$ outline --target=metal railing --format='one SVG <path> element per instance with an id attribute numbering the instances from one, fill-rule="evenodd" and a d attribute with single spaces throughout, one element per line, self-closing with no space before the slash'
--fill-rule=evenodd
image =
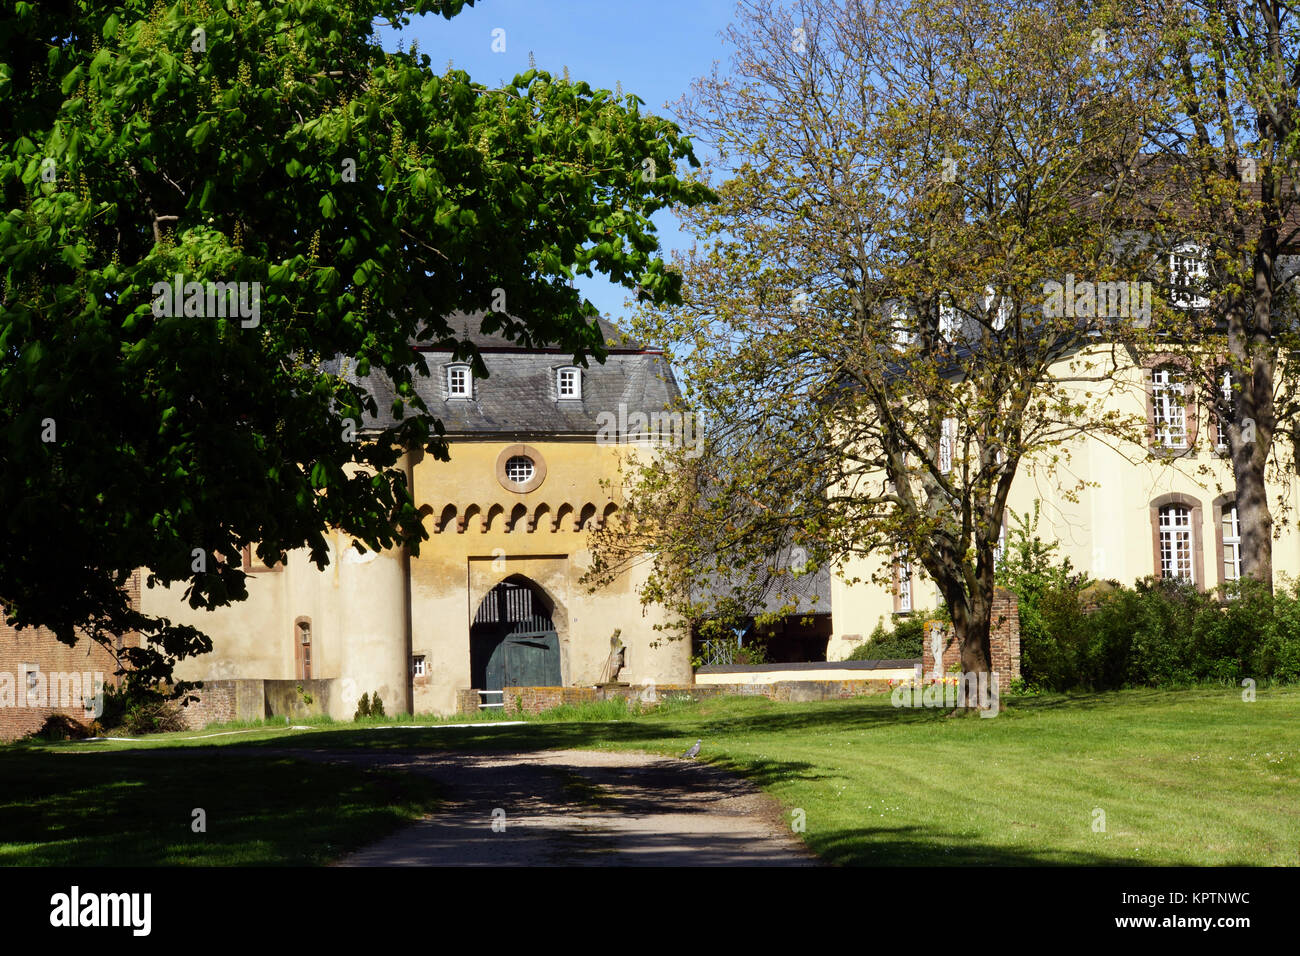
<path id="1" fill-rule="evenodd" d="M 481 690 L 477 691 L 480 697 L 479 709 L 500 708 L 505 707 L 503 690 Z M 487 702 L 486 697 L 494 695 L 499 698 L 499 702 L 493 703 Z"/>
<path id="2" fill-rule="evenodd" d="M 717 638 L 700 641 L 700 657 L 704 666 L 713 665 L 733 665 L 738 642 L 731 638 Z"/>

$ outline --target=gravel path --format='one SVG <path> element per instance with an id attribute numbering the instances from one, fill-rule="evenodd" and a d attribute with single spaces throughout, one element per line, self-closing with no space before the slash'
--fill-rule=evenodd
<path id="1" fill-rule="evenodd" d="M 774 801 L 749 783 L 706 764 L 639 753 L 564 750 L 507 754 L 303 749 L 285 752 L 288 756 L 430 775 L 444 787 L 448 801 L 439 812 L 338 862 L 344 866 L 516 865 L 679 866 L 731 866 L 816 865 L 816 860 L 791 831 Z"/>

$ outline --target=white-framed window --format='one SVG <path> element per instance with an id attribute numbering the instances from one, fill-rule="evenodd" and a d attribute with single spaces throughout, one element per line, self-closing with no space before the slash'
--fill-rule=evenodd
<path id="1" fill-rule="evenodd" d="M 412 660 L 412 675 L 418 677 L 426 676 L 426 659 L 425 655 L 413 655 Z"/>
<path id="2" fill-rule="evenodd" d="M 1001 331 L 1006 328 L 1011 314 L 1011 303 L 1009 298 L 1004 292 L 999 300 L 997 312 L 990 319 L 992 327 L 995 331 Z M 985 288 L 983 307 L 986 312 L 990 309 L 998 294 L 994 287 L 990 285 Z"/>
<path id="3" fill-rule="evenodd" d="M 472 381 L 470 365 L 450 365 L 447 370 L 447 393 L 449 398 L 472 398 Z"/>
<path id="4" fill-rule="evenodd" d="M 557 370 L 557 394 L 560 399 L 582 399 L 582 386 L 581 369 L 574 367 L 568 367 Z"/>
<path id="5" fill-rule="evenodd" d="M 995 571 L 1004 558 L 1006 545 L 1006 523 L 1004 518 L 999 527 L 999 535 L 993 551 L 993 565 Z"/>
<path id="6" fill-rule="evenodd" d="M 938 461 L 939 469 L 942 474 L 948 474 L 953 469 L 953 458 L 957 440 L 957 422 L 955 418 L 946 418 L 942 420 L 939 447 Z"/>
<path id="7" fill-rule="evenodd" d="M 893 302 L 890 307 L 890 321 L 895 346 L 899 348 L 906 348 L 914 342 L 915 336 L 911 323 L 911 316 L 908 309 L 902 302 Z"/>
<path id="8" fill-rule="evenodd" d="M 909 551 L 904 547 L 898 550 L 896 560 L 896 604 L 898 612 L 909 612 L 913 611 L 912 602 L 912 571 Z"/>
<path id="9" fill-rule="evenodd" d="M 532 479 L 536 470 L 533 459 L 525 455 L 516 455 L 509 458 L 505 465 L 505 473 L 508 480 L 513 483 L 523 485 Z"/>
<path id="10" fill-rule="evenodd" d="M 1167 505 L 1159 509 L 1159 524 L 1158 528 L 1160 549 L 1161 577 L 1194 582 L 1192 509 L 1184 505 Z"/>
<path id="11" fill-rule="evenodd" d="M 1240 580 L 1241 575 L 1241 538 L 1237 507 L 1234 503 L 1223 508 L 1221 521 L 1223 576 L 1224 582 Z"/>
<path id="12" fill-rule="evenodd" d="M 1175 367 L 1164 366 L 1152 370 L 1152 403 L 1154 443 L 1162 447 L 1176 449 L 1186 449 L 1188 437 L 1185 394 L 1186 384 L 1182 371 Z"/>
<path id="13" fill-rule="evenodd" d="M 1199 309 L 1208 306 L 1209 300 L 1204 294 L 1205 284 L 1209 277 L 1207 249 L 1196 243 L 1188 242 L 1178 245 L 1170 254 L 1169 264 L 1172 303 L 1178 307 Z"/>
<path id="14" fill-rule="evenodd" d="M 1222 400 L 1226 407 L 1231 409 L 1234 404 L 1231 369 L 1220 369 L 1216 376 L 1216 383 Z M 1226 450 L 1228 443 L 1228 430 L 1231 419 L 1220 414 L 1217 418 L 1217 446 L 1220 451 Z"/>
<path id="15" fill-rule="evenodd" d="M 945 296 L 940 299 L 939 316 L 939 333 L 942 339 L 950 341 L 955 339 L 959 330 L 960 324 L 957 310 L 949 298 Z"/>

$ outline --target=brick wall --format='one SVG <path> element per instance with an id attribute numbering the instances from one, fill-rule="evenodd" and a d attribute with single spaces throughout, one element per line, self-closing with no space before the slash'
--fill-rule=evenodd
<path id="1" fill-rule="evenodd" d="M 999 692 L 1006 692 L 1011 681 L 1020 678 L 1021 647 L 1019 624 L 1018 600 L 1014 592 L 998 587 L 994 596 L 991 615 L 990 646 L 992 670 L 999 675 Z M 946 673 L 953 667 L 960 668 L 960 651 L 951 625 L 938 621 L 926 621 L 924 630 L 922 666 L 926 678 L 935 672 Z M 942 666 L 935 667 L 932 646 L 932 631 L 942 629 Z"/>
<path id="2" fill-rule="evenodd" d="M 512 687 L 504 689 L 505 709 L 507 713 L 521 712 L 535 714 L 563 705 L 593 702 L 597 699 L 597 690 L 592 687 Z"/>
<path id="3" fill-rule="evenodd" d="M 89 724 L 94 718 L 77 699 L 66 706 L 62 705 L 65 676 L 80 675 L 71 685 L 78 690 L 87 682 L 84 675 L 102 674 L 105 687 L 115 687 L 119 681 L 115 676 L 118 661 L 110 651 L 88 637 L 82 637 L 71 647 L 60 642 L 51 631 L 41 628 L 16 629 L 5 623 L 0 608 L 0 741 L 17 739 L 40 729 L 48 717 L 58 714 Z M 28 698 L 25 665 L 34 665 L 44 675 L 45 707 Z M 137 571 L 130 579 L 128 590 L 133 605 L 138 605 L 141 574 Z M 123 636 L 122 647 L 138 646 L 138 636 L 133 633 Z M 52 675 L 59 675 L 60 694 L 52 694 Z"/>

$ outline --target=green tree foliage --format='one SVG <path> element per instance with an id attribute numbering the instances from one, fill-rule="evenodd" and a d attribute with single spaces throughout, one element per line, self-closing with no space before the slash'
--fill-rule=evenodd
<path id="1" fill-rule="evenodd" d="M 1141 330 L 1089 314 L 1053 314 L 1045 306 L 1045 283 L 1072 275 L 1127 280 L 1131 267 L 1111 240 L 1127 228 L 1098 173 L 1130 152 L 1143 116 L 1132 95 L 1134 74 L 1145 61 L 1134 44 L 1144 31 L 1109 6 L 1026 5 L 998 0 L 853 4 L 811 0 L 794 10 L 768 0 L 747 0 L 731 33 L 732 69 L 702 79 L 682 115 L 720 151 L 720 201 L 686 213 L 700 241 L 685 264 L 684 305 L 645 311 L 641 332 L 654 341 L 676 342 L 688 398 L 702 410 L 708 433 L 702 448 L 671 449 L 633 477 L 638 533 L 606 534 L 597 551 L 597 569 L 614 570 L 652 550 L 656 564 L 644 595 L 677 607 L 688 620 L 708 617 L 697 582 L 723 579 L 742 606 L 758 606 L 771 555 L 799 550 L 806 559 L 772 573 L 810 573 L 829 562 L 889 587 L 892 558 L 902 550 L 937 583 L 959 639 L 965 671 L 988 671 L 995 549 L 1010 488 L 1025 460 L 1048 472 L 1084 434 L 1140 441 L 1140 420 L 1105 404 L 1118 364 L 1089 334 L 1141 337 Z M 1096 36 L 1108 27 L 1117 38 L 1103 51 Z"/>
<path id="2" fill-rule="evenodd" d="M 482 329 L 571 350 L 577 362 L 604 358 L 602 337 L 570 280 L 599 271 L 658 303 L 677 298 L 681 279 L 663 265 L 649 216 L 664 207 L 706 199 L 708 190 L 677 177 L 679 163 L 698 164 L 676 125 L 640 111 L 641 102 L 531 69 L 500 90 L 476 84 L 462 71 L 433 72 L 426 55 L 383 52 L 371 26 L 380 17 L 400 29 L 415 14 L 455 15 L 470 0 L 347 0 L 269 4 L 239 0 L 15 2 L 0 1 L 0 496 L 0 600 L 13 624 L 49 626 L 66 643 L 135 629 L 154 642 L 127 654 L 140 674 L 165 677 L 176 659 L 211 647 L 201 632 L 131 609 L 123 586 L 134 569 L 147 568 L 147 584 L 185 582 L 191 607 L 213 608 L 247 596 L 240 551 L 251 544 L 268 563 L 304 546 L 318 567 L 329 561 L 325 530 L 340 528 L 364 551 L 424 537 L 400 461 L 407 448 L 446 458 L 447 448 L 412 385 L 427 369 L 416 344 L 452 346 L 482 374 L 482 361 L 443 318 L 458 310 L 483 315 Z M 258 316 L 160 315 L 156 286 L 180 274 L 185 282 L 221 282 L 258 284 Z M 396 398 L 391 409 L 376 408 L 366 378 L 385 378 Z M 400 422 L 382 431 L 363 428 L 371 416 L 391 412 Z"/>
<path id="3" fill-rule="evenodd" d="M 1158 42 L 1142 94 L 1161 111 L 1143 143 L 1144 156 L 1127 171 L 1144 185 L 1134 195 L 1133 219 L 1147 223 L 1167 254 L 1186 244 L 1203 251 L 1202 275 L 1181 277 L 1184 299 L 1203 298 L 1206 309 L 1182 309 L 1181 322 L 1172 324 L 1160 351 L 1177 342 L 1207 413 L 1215 418 L 1232 464 L 1238 512 L 1241 521 L 1243 573 L 1271 587 L 1274 514 L 1265 483 L 1288 448 L 1274 439 L 1288 438 L 1293 466 L 1300 441 L 1300 398 L 1293 367 L 1300 349 L 1295 320 L 1296 270 L 1282 260 L 1300 244 L 1300 70 L 1300 19 L 1293 3 L 1277 0 L 1223 3 L 1218 0 L 1162 0 L 1152 7 L 1150 22 Z M 1231 374 L 1231 386 L 1223 388 L 1225 372 Z"/>

